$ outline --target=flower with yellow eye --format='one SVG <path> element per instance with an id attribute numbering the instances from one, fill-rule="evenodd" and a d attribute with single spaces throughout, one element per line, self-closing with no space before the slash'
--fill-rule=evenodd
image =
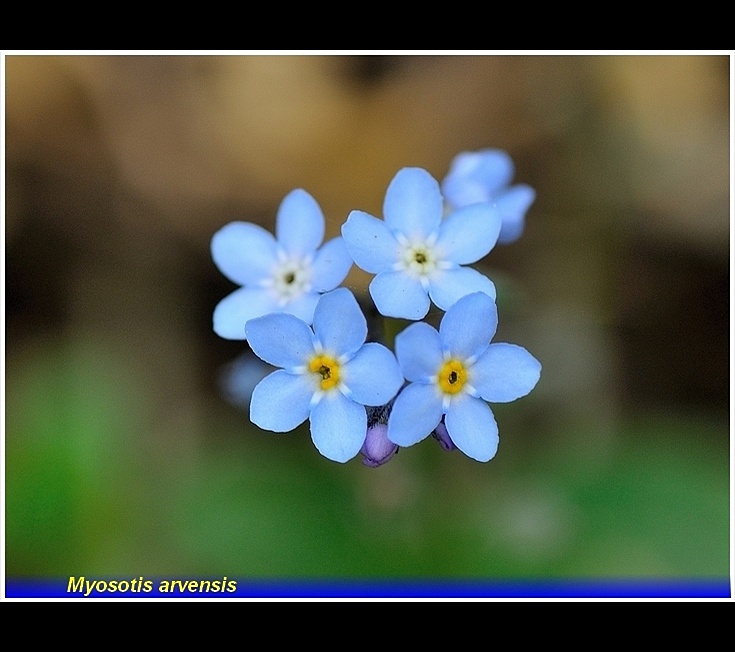
<path id="1" fill-rule="evenodd" d="M 395 342 L 396 355 L 402 371 L 409 384 L 397 395 L 388 420 L 387 439 L 402 447 L 414 445 L 439 428 L 445 429 L 452 443 L 469 457 L 484 462 L 494 458 L 498 444 L 498 428 L 493 414 L 487 402 L 511 402 L 529 393 L 540 379 L 541 365 L 525 348 L 512 344 L 490 342 L 496 331 L 498 320 L 496 303 L 484 293 L 476 292 L 459 299 L 444 315 L 438 331 L 424 321 L 413 324 L 397 335 Z"/>
<path id="2" fill-rule="evenodd" d="M 321 246 L 325 231 L 325 220 L 320 207 L 311 195 L 302 189 L 295 189 L 285 197 L 279 207 L 276 218 L 276 237 L 259 225 L 238 221 L 227 224 L 214 234 L 211 243 L 212 258 L 219 269 L 228 279 L 242 286 L 223 298 L 214 309 L 213 329 L 221 338 L 239 340 L 245 339 L 245 325 L 248 320 L 273 312 L 291 313 L 311 325 L 317 300 L 321 294 L 334 289 L 343 281 L 353 264 L 342 237 L 333 238 Z"/>
<path id="3" fill-rule="evenodd" d="M 382 406 L 392 400 L 402 385 L 404 380 L 394 354 L 379 343 L 365 343 L 367 332 L 366 320 L 353 294 L 345 287 L 321 295 L 314 312 L 313 329 L 304 321 L 288 313 L 273 313 L 247 321 L 246 329 L 247 338 L 254 353 L 267 363 L 279 368 L 261 381 L 253 391 L 250 403 L 251 422 L 264 429 L 279 432 L 291 431 L 309 419 L 312 442 L 323 456 L 338 462 L 345 462 L 357 455 L 365 442 L 368 426 L 366 406 Z"/>

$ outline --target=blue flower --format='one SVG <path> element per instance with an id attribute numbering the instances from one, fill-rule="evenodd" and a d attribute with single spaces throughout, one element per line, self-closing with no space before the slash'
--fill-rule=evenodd
<path id="1" fill-rule="evenodd" d="M 245 340 L 245 325 L 248 320 L 273 312 L 284 312 L 292 314 L 310 324 L 313 318 L 315 306 L 320 294 L 334 289 L 343 281 L 353 264 L 342 237 L 333 238 L 320 248 L 325 232 L 325 220 L 320 207 L 310 194 L 301 189 L 295 189 L 286 196 L 279 207 L 276 218 L 276 238 L 265 229 L 255 224 L 237 221 L 228 224 L 214 234 L 211 243 L 212 258 L 219 269 L 228 279 L 242 286 L 221 300 L 214 309 L 213 328 L 218 335 L 226 339 Z"/>
<path id="2" fill-rule="evenodd" d="M 367 426 L 367 406 L 383 406 L 396 395 L 404 380 L 393 353 L 379 343 L 365 343 L 367 332 L 366 320 L 353 294 L 344 287 L 322 295 L 314 310 L 313 331 L 306 322 L 286 313 L 273 313 L 248 321 L 246 328 L 247 339 L 255 354 L 278 369 L 262 380 L 254 389 L 250 405 L 250 420 L 263 429 L 279 432 L 291 431 L 309 419 L 313 443 L 322 455 L 337 462 L 346 462 L 359 452 L 366 438 Z"/>
<path id="3" fill-rule="evenodd" d="M 534 189 L 525 184 L 509 185 L 514 174 L 514 166 L 511 158 L 506 152 L 496 149 L 486 149 L 475 152 L 464 152 L 457 155 L 451 163 L 449 173 L 442 182 L 442 192 L 450 210 L 482 202 L 489 202 L 496 206 L 503 224 L 497 241 L 502 244 L 511 243 L 520 237 L 524 229 L 526 212 L 535 199 L 536 194 Z"/>
<path id="4" fill-rule="evenodd" d="M 252 393 L 256 384 L 275 369 L 253 354 L 251 350 L 247 350 L 221 368 L 219 375 L 219 383 L 220 389 L 225 399 L 234 406 L 245 410 L 249 408 Z"/>
<path id="5" fill-rule="evenodd" d="M 417 320 L 426 316 L 431 302 L 445 311 L 462 296 L 479 291 L 495 299 L 495 286 L 489 279 L 474 269 L 464 266 L 485 256 L 495 245 L 500 229 L 500 218 L 493 206 L 486 203 L 462 208 L 443 219 L 444 201 L 437 181 L 426 171 L 420 168 L 404 168 L 395 175 L 387 190 L 383 207 L 384 221 L 359 210 L 352 211 L 342 228 L 342 234 L 350 254 L 360 268 L 375 275 L 368 288 L 379 312 L 385 316 Z"/>
<path id="6" fill-rule="evenodd" d="M 541 364 L 525 349 L 511 343 L 489 343 L 497 329 L 497 309 L 493 300 L 483 293 L 473 293 L 457 301 L 444 315 L 438 331 L 424 322 L 414 323 L 397 335 L 395 342 L 397 358 L 408 384 L 396 398 L 388 422 L 388 438 L 400 447 L 413 445 L 439 429 L 440 439 L 444 430 L 438 427 L 444 414 L 444 426 L 452 443 L 469 457 L 484 462 L 494 458 L 498 443 L 498 428 L 493 414 L 486 401 L 500 403 L 513 401 L 529 393 L 540 379 Z"/>

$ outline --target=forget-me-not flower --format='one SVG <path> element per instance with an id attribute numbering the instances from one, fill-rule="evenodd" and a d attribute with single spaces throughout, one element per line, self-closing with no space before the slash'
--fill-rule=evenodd
<path id="1" fill-rule="evenodd" d="M 364 443 L 368 426 L 366 406 L 383 406 L 396 395 L 404 380 L 394 354 L 379 343 L 365 343 L 367 332 L 366 320 L 353 294 L 347 288 L 339 288 L 321 296 L 314 312 L 313 329 L 304 321 L 288 313 L 273 313 L 250 320 L 246 326 L 247 338 L 252 349 L 260 358 L 279 369 L 264 378 L 254 389 L 250 404 L 250 420 L 263 429 L 279 432 L 291 431 L 309 418 L 312 441 L 321 454 L 334 461 L 345 462 L 357 455 Z"/>
<path id="2" fill-rule="evenodd" d="M 502 226 L 497 241 L 502 244 L 507 244 L 519 239 L 524 229 L 526 213 L 536 197 L 535 190 L 526 184 L 509 185 L 514 175 L 514 167 L 511 157 L 504 151 L 497 149 L 485 149 L 473 152 L 463 152 L 457 155 L 451 163 L 449 171 L 441 186 L 444 197 L 450 210 L 478 203 L 489 202 L 496 206 L 501 218 Z"/>
<path id="3" fill-rule="evenodd" d="M 325 220 L 321 209 L 313 197 L 303 189 L 294 189 L 284 199 L 277 210 L 275 236 L 259 225 L 238 221 L 229 223 L 214 234 L 211 243 L 211 254 L 216 265 L 227 278 L 242 286 L 221 300 L 215 308 L 213 316 L 213 330 L 224 339 L 245 340 L 245 325 L 248 320 L 273 312 L 290 313 L 310 324 L 313 318 L 315 306 L 320 295 L 335 288 L 343 281 L 353 264 L 342 237 L 335 237 L 320 247 L 325 233 Z"/>
<path id="4" fill-rule="evenodd" d="M 403 168 L 395 175 L 386 192 L 383 207 L 384 221 L 362 211 L 353 210 L 342 228 L 342 234 L 350 254 L 359 268 L 375 275 L 368 288 L 378 311 L 385 316 L 417 320 L 426 316 L 432 300 L 441 310 L 447 310 L 460 296 L 479 291 L 495 299 L 495 285 L 483 274 L 465 265 L 476 262 L 489 253 L 497 241 L 501 222 L 496 209 L 490 203 L 476 204 L 461 208 L 444 218 L 444 202 L 438 182 L 425 170 L 420 168 Z"/>
<path id="5" fill-rule="evenodd" d="M 525 349 L 515 344 L 489 343 L 496 331 L 498 320 L 496 303 L 484 293 L 473 293 L 458 300 L 443 316 L 438 331 L 424 321 L 412 324 L 396 336 L 395 345 L 397 358 L 406 379 L 411 382 L 396 397 L 388 422 L 388 438 L 399 446 L 410 446 L 420 441 L 435 431 L 444 416 L 444 426 L 453 444 L 471 458 L 484 462 L 494 458 L 498 444 L 498 429 L 492 410 L 486 402 L 500 403 L 513 401 L 529 393 L 540 379 L 541 364 Z"/>

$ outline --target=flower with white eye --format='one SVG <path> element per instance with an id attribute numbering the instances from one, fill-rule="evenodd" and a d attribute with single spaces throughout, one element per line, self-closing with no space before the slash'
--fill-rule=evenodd
<path id="1" fill-rule="evenodd" d="M 384 220 L 354 209 L 341 229 L 350 254 L 359 268 L 375 275 L 368 288 L 379 312 L 384 316 L 418 320 L 425 317 L 432 302 L 445 311 L 462 296 L 479 291 L 494 299 L 496 295 L 493 282 L 476 270 L 466 266 L 484 257 L 495 246 L 502 223 L 496 209 L 489 203 L 477 204 L 460 209 L 444 218 L 444 202 L 438 182 L 425 170 L 418 168 L 404 168 L 395 175 L 386 192 L 383 208 Z"/>
<path id="2" fill-rule="evenodd" d="M 512 344 L 490 342 L 496 331 L 498 320 L 495 302 L 484 293 L 473 293 L 458 300 L 444 315 L 438 331 L 425 322 L 414 323 L 398 334 L 395 341 L 396 355 L 402 371 L 409 384 L 397 395 L 388 420 L 387 438 L 400 447 L 410 446 L 437 432 L 443 446 L 448 449 L 453 445 L 472 458 L 485 463 L 495 455 L 498 444 L 498 428 L 492 411 L 487 402 L 500 403 L 513 401 L 529 393 L 540 379 L 541 365 L 525 348 Z"/>
<path id="3" fill-rule="evenodd" d="M 245 340 L 245 323 L 251 319 L 273 312 L 289 313 L 310 324 L 319 295 L 335 288 L 343 281 L 353 264 L 342 237 L 331 239 L 322 246 L 325 230 L 325 220 L 320 207 L 311 195 L 301 188 L 290 192 L 281 203 L 276 216 L 276 237 L 259 225 L 238 221 L 229 223 L 214 234 L 211 243 L 212 258 L 219 269 L 227 278 L 241 286 L 220 301 L 215 308 L 213 316 L 213 330 L 224 339 Z"/>

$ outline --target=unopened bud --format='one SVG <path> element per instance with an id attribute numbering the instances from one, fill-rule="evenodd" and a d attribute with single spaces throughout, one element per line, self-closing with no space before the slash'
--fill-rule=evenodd
<path id="1" fill-rule="evenodd" d="M 366 437 L 360 452 L 363 456 L 362 464 L 374 468 L 382 465 L 389 461 L 398 450 L 398 446 L 392 442 L 387 437 L 387 425 L 381 423 L 377 423 L 367 428 Z"/>
<path id="2" fill-rule="evenodd" d="M 439 443 L 445 451 L 451 451 L 457 449 L 450 437 L 445 424 L 443 420 L 440 422 L 432 433 L 432 435 Z"/>

